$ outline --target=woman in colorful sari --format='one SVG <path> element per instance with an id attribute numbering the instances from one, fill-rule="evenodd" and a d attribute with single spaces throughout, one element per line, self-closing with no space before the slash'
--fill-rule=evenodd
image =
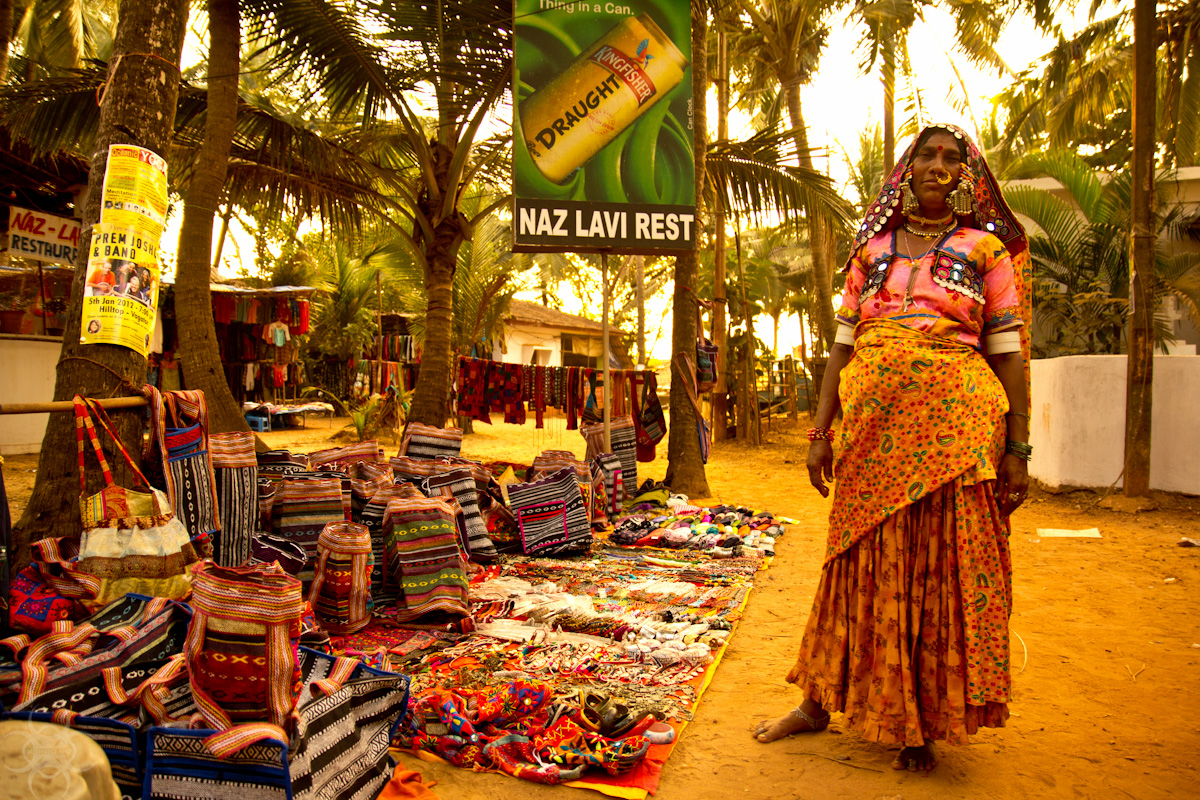
<path id="1" fill-rule="evenodd" d="M 1023 502 L 1028 484 L 1028 336 L 1024 323 L 1029 317 L 1027 241 L 978 149 L 959 127 L 937 124 L 923 130 L 898 163 L 860 227 L 852 251 L 836 337 L 823 383 L 807 465 L 812 483 L 824 497 L 837 476 L 825 561 L 796 664 L 786 677 L 803 691 L 803 704 L 779 718 L 759 724 L 755 735 L 762 742 L 827 727 L 833 711 L 868 740 L 902 747 L 892 767 L 929 772 L 936 764 L 931 741 L 962 744 L 980 727 L 1003 727 L 1010 695 L 1008 618 L 1012 607 L 1008 516 Z M 830 428 L 840 407 L 844 417 L 836 468 Z"/>

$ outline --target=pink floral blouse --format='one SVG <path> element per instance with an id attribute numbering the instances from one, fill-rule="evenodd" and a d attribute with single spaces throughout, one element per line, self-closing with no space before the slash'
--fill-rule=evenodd
<path id="1" fill-rule="evenodd" d="M 931 335 L 951 339 L 982 349 L 981 337 L 988 336 L 988 348 L 992 353 L 1011 349 L 998 344 L 1015 338 L 1015 333 L 1023 324 L 1010 256 L 1001 242 L 991 233 L 961 226 L 935 245 L 919 261 L 896 254 L 897 230 L 883 232 L 867 241 L 852 258 L 837 319 L 840 323 L 838 341 L 843 343 L 861 320 L 886 318 Z"/>

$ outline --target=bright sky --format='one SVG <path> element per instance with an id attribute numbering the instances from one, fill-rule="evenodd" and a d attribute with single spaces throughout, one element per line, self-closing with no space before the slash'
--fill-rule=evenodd
<path id="1" fill-rule="evenodd" d="M 834 24 L 820 63 L 819 73 L 810 84 L 802 87 L 802 104 L 812 144 L 831 143 L 830 153 L 818 162 L 851 197 L 853 191 L 845 187 L 849 173 L 841 153 L 843 149 L 853 158 L 858 150 L 858 133 L 882 122 L 882 89 L 878 74 L 860 75 L 857 45 L 862 33 L 847 13 Z M 1008 77 L 977 70 L 963 57 L 953 55 L 953 21 L 948 11 L 930 7 L 910 32 L 908 46 L 914 82 L 921 88 L 927 121 L 955 122 L 973 133 L 985 121 L 991 110 L 991 98 L 1005 86 Z M 994 47 L 1016 73 L 1023 70 L 1052 46 L 1054 41 L 1037 32 L 1031 18 L 1021 13 L 1009 19 Z M 647 347 L 658 341 L 651 356 L 665 361 L 670 355 L 670 298 L 665 292 L 647 303 Z M 233 276 L 238 253 L 249 267 L 253 259 L 253 240 L 235 221 L 223 252 L 222 273 Z M 952 108 L 949 90 L 957 80 L 950 61 L 954 60 L 970 95 L 972 115 L 965 118 Z M 794 317 L 781 326 L 779 352 L 781 356 L 800 343 L 800 325 Z M 1060 20 L 1068 37 L 1087 24 L 1086 4 L 1079 4 L 1073 18 Z M 163 250 L 174 253 L 181 214 L 176 215 L 163 238 Z M 897 97 L 897 128 L 903 122 L 904 109 L 901 100 L 908 92 L 898 74 Z M 756 333 L 770 344 L 770 319 L 765 317 L 755 321 Z M 716 102 L 714 90 L 708 98 L 708 118 L 715 137 Z M 567 297 L 567 312 L 578 313 L 583 310 L 582 302 Z M 1098 17 L 1103 18 L 1117 7 L 1113 0 L 1105 0 Z M 730 134 L 736 137 L 747 122 L 733 117 Z M 898 136 L 897 156 L 908 143 Z M 214 225 L 214 253 L 219 227 Z"/>

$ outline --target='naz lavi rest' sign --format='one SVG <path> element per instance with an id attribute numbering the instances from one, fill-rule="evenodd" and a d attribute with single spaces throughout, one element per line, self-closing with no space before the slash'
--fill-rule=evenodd
<path id="1" fill-rule="evenodd" d="M 628 3 L 516 0 L 514 92 L 514 250 L 596 251 L 659 253 L 694 249 L 696 231 L 692 125 L 693 113 L 690 61 L 690 6 L 688 0 L 643 0 Z"/>

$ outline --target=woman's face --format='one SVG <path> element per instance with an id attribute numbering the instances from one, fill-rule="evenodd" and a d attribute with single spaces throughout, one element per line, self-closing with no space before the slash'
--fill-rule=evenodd
<path id="1" fill-rule="evenodd" d="M 141 280 L 136 274 L 130 276 L 128 283 L 128 291 L 133 292 L 139 291 L 141 287 Z"/>
<path id="2" fill-rule="evenodd" d="M 921 207 L 923 214 L 927 216 L 944 214 L 946 209 L 946 197 L 957 187 L 962 168 L 962 161 L 958 140 L 948 132 L 936 131 L 918 149 L 912 159 L 912 189 Z"/>

